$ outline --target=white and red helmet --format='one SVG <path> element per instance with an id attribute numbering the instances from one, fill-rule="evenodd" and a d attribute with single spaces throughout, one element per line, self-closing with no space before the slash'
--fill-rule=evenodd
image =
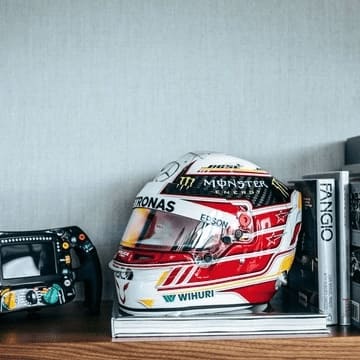
<path id="1" fill-rule="evenodd" d="M 268 303 L 279 287 L 285 280 L 294 258 L 297 240 L 301 225 L 301 193 L 290 189 L 253 163 L 228 155 L 217 153 L 188 153 L 181 158 L 166 165 L 154 180 L 146 184 L 135 199 L 132 213 L 116 254 L 109 265 L 114 272 L 117 297 L 121 310 L 136 315 L 195 314 L 250 309 L 257 305 Z"/>

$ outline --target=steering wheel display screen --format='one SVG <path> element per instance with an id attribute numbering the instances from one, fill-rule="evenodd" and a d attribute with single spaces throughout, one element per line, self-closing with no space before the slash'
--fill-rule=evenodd
<path id="1" fill-rule="evenodd" d="M 23 244 L 13 244 L 1 247 L 0 253 L 1 257 L 1 261 L 2 279 L 10 279 L 49 275 L 56 274 L 56 266 L 53 243 L 49 242 L 43 242 L 45 243 Z"/>

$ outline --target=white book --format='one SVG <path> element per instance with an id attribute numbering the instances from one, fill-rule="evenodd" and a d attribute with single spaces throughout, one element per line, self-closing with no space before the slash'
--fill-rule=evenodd
<path id="1" fill-rule="evenodd" d="M 313 307 L 326 314 L 328 325 L 334 325 L 338 323 L 337 284 L 337 252 L 336 229 L 336 209 L 335 180 L 332 178 L 303 179 L 291 181 L 296 189 L 302 193 L 302 227 L 299 237 L 294 262 L 290 271 L 288 285 L 289 289 L 296 293 L 299 303 L 306 307 Z"/>
<path id="2" fill-rule="evenodd" d="M 351 289 L 350 280 L 350 217 L 349 194 L 349 172 L 344 170 L 345 171 L 332 171 L 310 174 L 302 177 L 306 179 L 315 178 L 333 178 L 335 182 L 336 210 L 336 226 L 337 248 L 337 261 L 338 275 L 337 279 L 338 287 L 338 325 L 351 325 L 350 287 Z"/>
<path id="3" fill-rule="evenodd" d="M 220 337 L 266 335 L 329 334 L 329 330 L 326 323 L 326 315 L 318 313 L 269 313 L 247 314 L 240 313 L 203 315 L 191 316 L 167 316 L 149 317 L 133 316 L 122 313 L 119 309 L 118 304 L 114 300 L 113 312 L 111 320 L 111 325 L 112 337 L 120 339 L 139 338 L 146 338 L 150 339 L 159 337 L 174 338 L 179 338 Z"/>

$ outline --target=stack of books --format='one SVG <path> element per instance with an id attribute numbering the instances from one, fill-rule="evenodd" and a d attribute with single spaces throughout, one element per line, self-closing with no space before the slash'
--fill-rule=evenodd
<path id="1" fill-rule="evenodd" d="M 349 199 L 350 203 L 350 229 L 351 233 L 350 260 L 349 259 L 350 267 L 351 297 L 351 324 L 357 327 L 360 327 L 360 136 L 356 136 L 347 139 L 345 143 L 345 164 L 344 169 L 350 172 L 350 177 Z"/>
<path id="2" fill-rule="evenodd" d="M 345 140 L 345 164 L 340 171 L 330 171 L 306 175 L 300 179 L 292 181 L 294 187 L 301 191 L 303 196 L 303 214 L 302 229 L 298 241 L 295 260 L 289 274 L 288 288 L 295 293 L 296 301 L 305 308 L 314 308 L 327 314 L 327 325 L 354 325 L 360 328 L 360 135 Z"/>
<path id="3" fill-rule="evenodd" d="M 302 227 L 299 237 L 294 263 L 289 273 L 288 288 L 294 292 L 298 303 L 305 308 L 315 308 L 322 312 L 327 314 L 327 325 L 347 325 L 351 324 L 350 305 L 350 256 L 349 171 L 340 171 L 332 171 L 305 175 L 302 179 L 292 180 L 293 186 L 302 193 Z"/>
<path id="4" fill-rule="evenodd" d="M 190 316 L 168 316 L 146 317 L 128 315 L 120 310 L 118 303 L 114 300 L 111 322 L 112 337 L 125 340 L 133 338 L 151 339 L 158 338 L 170 338 L 193 339 L 213 337 L 229 338 L 243 336 L 271 336 L 322 335 L 328 335 L 329 331 L 326 321 L 326 315 L 318 312 L 306 311 L 295 305 L 295 301 L 289 301 L 284 289 L 276 294 L 265 311 L 254 313 L 235 312 Z"/>

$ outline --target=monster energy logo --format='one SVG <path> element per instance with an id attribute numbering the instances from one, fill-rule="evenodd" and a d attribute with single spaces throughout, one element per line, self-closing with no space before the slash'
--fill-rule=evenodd
<path id="1" fill-rule="evenodd" d="M 191 188 L 193 185 L 195 181 L 195 178 L 186 176 L 182 176 L 181 175 L 179 184 L 176 186 L 179 187 L 179 185 L 181 190 L 184 186 L 187 189 Z"/>
<path id="2" fill-rule="evenodd" d="M 267 188 L 268 188 L 268 186 L 264 180 L 248 180 L 228 179 L 222 178 L 220 179 L 215 179 L 209 180 L 205 179 L 203 183 L 204 187 L 211 187 L 215 189 L 240 189 L 240 190 L 244 189 Z"/>
<path id="3" fill-rule="evenodd" d="M 186 301 L 199 300 L 207 298 L 211 298 L 215 296 L 214 290 L 207 290 L 203 291 L 193 292 L 178 294 L 174 295 L 176 294 L 162 295 L 166 303 L 174 302 L 176 298 L 180 301 Z"/>

